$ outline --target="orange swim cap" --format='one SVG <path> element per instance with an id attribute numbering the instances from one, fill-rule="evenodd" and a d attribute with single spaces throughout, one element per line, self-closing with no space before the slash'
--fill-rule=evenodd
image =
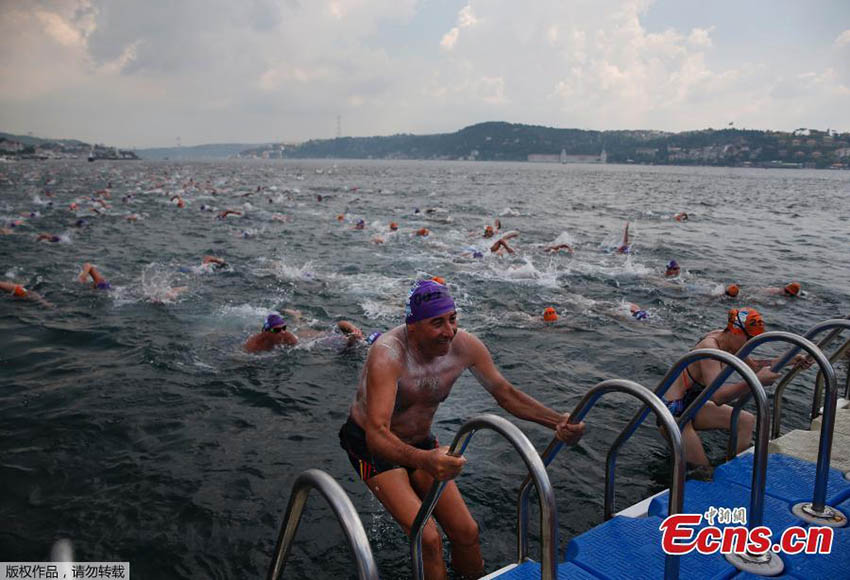
<path id="1" fill-rule="evenodd" d="M 417 231 L 417 235 L 422 236 L 428 236 L 430 232 L 429 231 L 428 229 L 423 227 Z"/>
<path id="2" fill-rule="evenodd" d="M 801 286 L 798 282 L 792 282 L 788 284 L 784 287 L 785 293 L 790 296 L 795 297 L 800 294 Z"/>
<path id="3" fill-rule="evenodd" d="M 494 230 L 493 226 L 489 225 L 488 224 L 485 228 L 485 235 L 492 235 L 494 234 Z"/>
<path id="4" fill-rule="evenodd" d="M 431 280 L 438 283 L 438 284 L 445 285 L 446 283 L 445 279 L 443 277 L 437 276 L 435 276 L 431 278 Z"/>
<path id="5" fill-rule="evenodd" d="M 399 230 L 398 229 L 398 224 L 395 222 L 391 222 L 389 225 L 390 229 L 393 231 Z"/>
<path id="6" fill-rule="evenodd" d="M 742 334 L 750 338 L 759 335 L 765 331 L 764 322 L 759 312 L 751 308 L 745 308 L 743 309 L 733 309 L 729 310 L 728 317 L 727 329 L 734 334 Z"/>
<path id="7" fill-rule="evenodd" d="M 738 285 L 734 284 L 731 284 L 726 287 L 725 292 L 726 295 L 732 297 L 736 297 L 739 293 L 740 289 Z"/>
<path id="8" fill-rule="evenodd" d="M 342 221 L 344 220 L 344 216 L 343 214 L 339 214 L 337 217 L 337 221 L 343 222 Z"/>
<path id="9" fill-rule="evenodd" d="M 548 307 L 544 309 L 543 316 L 544 321 L 549 322 L 553 322 L 558 320 L 558 315 L 553 307 Z"/>
<path id="10" fill-rule="evenodd" d="M 25 297 L 27 294 L 27 290 L 20 285 L 15 285 L 13 289 L 12 294 L 17 297 Z"/>

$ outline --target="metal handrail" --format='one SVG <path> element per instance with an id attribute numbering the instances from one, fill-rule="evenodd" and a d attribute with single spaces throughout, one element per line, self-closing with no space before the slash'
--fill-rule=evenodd
<path id="1" fill-rule="evenodd" d="M 356 561 L 358 579 L 363 580 L 378 580 L 378 570 L 362 523 L 353 505 L 344 490 L 329 474 L 317 469 L 309 469 L 298 475 L 294 483 L 275 550 L 274 557 L 267 576 L 267 580 L 277 580 L 282 573 L 291 550 L 293 540 L 298 528 L 306 501 L 311 489 L 316 488 L 330 505 L 345 534 Z"/>
<path id="2" fill-rule="evenodd" d="M 739 358 L 744 359 L 757 347 L 764 343 L 779 341 L 789 342 L 796 345 L 778 359 L 772 368 L 782 368 L 800 350 L 806 350 L 819 366 L 821 372 L 826 378 L 826 392 L 827 400 L 824 406 L 823 422 L 820 433 L 815 482 L 812 503 L 813 511 L 824 513 L 825 509 L 826 492 L 837 403 L 837 387 L 834 369 L 821 350 L 809 340 L 800 336 L 785 331 L 773 331 L 763 333 L 751 339 L 736 353 Z M 748 400 L 746 395 L 735 402 L 732 418 L 732 437 L 736 436 L 734 429 L 740 409 Z M 774 420 L 778 425 L 778 417 L 776 413 L 778 397 L 782 393 L 777 389 L 774 393 Z"/>
<path id="3" fill-rule="evenodd" d="M 661 399 L 679 375 L 692 363 L 705 359 L 713 359 L 727 364 L 712 384 L 706 387 L 703 392 L 682 414 L 677 422 L 680 429 L 684 427 L 704 404 L 733 372 L 737 371 L 755 395 L 757 408 L 755 453 L 749 516 L 751 528 L 760 525 L 763 517 L 763 500 L 765 485 L 768 442 L 768 412 L 766 395 L 760 382 L 751 368 L 733 354 L 717 349 L 696 349 L 683 356 L 670 368 L 654 391 L 655 395 Z M 644 407 L 639 410 L 617 438 L 608 453 L 606 468 L 605 510 L 606 518 L 610 518 L 613 511 L 614 487 L 614 470 L 619 449 L 630 438 L 646 417 L 648 410 Z"/>
<path id="4" fill-rule="evenodd" d="M 832 332 L 817 344 L 818 348 L 822 349 L 832 343 L 844 329 L 850 329 L 850 319 L 830 319 L 812 326 L 803 336 L 808 340 L 812 340 L 819 334 L 832 328 Z M 774 399 L 772 423 L 771 438 L 776 438 L 780 435 L 781 416 L 783 405 L 782 394 L 787 386 L 803 369 L 798 367 L 789 370 L 787 374 L 781 379 L 774 390 Z M 778 361 L 774 368 L 777 369 L 781 368 L 801 350 L 798 346 L 789 349 Z M 820 401 L 820 389 L 816 388 L 813 399 L 812 420 L 816 417 L 821 406 Z M 837 359 L 840 354 L 847 351 L 850 346 L 850 339 L 829 357 L 830 363 Z M 845 393 L 846 397 L 850 393 Z"/>
<path id="5" fill-rule="evenodd" d="M 651 409 L 665 428 L 664 433 L 671 448 L 673 459 L 673 470 L 669 506 L 670 515 L 682 512 L 685 475 L 685 461 L 681 433 L 672 415 L 663 402 L 644 386 L 631 381 L 620 379 L 614 379 L 601 382 L 587 392 L 570 416 L 569 423 L 579 423 L 602 396 L 611 392 L 623 392 L 644 401 L 643 412 L 644 418 Z M 528 557 L 528 499 L 530 478 L 528 476 L 521 486 L 518 499 L 518 515 L 517 536 L 518 558 L 520 562 Z M 556 436 L 541 455 L 543 463 L 548 467 L 564 444 Z M 679 556 L 667 555 L 665 562 L 665 579 L 679 578 Z"/>
<path id="6" fill-rule="evenodd" d="M 554 580 L 557 576 L 557 516 L 554 492 L 544 466 L 533 445 L 520 429 L 504 418 L 490 414 L 482 414 L 464 422 L 449 448 L 449 455 L 459 456 L 463 454 L 475 432 L 481 429 L 492 429 L 507 439 L 521 456 L 537 489 L 540 511 L 541 547 L 541 577 L 545 580 Z M 422 580 L 424 576 L 421 542 L 424 526 L 431 515 L 448 481 L 435 481 L 416 516 L 411 529 L 410 547 L 415 580 Z"/>

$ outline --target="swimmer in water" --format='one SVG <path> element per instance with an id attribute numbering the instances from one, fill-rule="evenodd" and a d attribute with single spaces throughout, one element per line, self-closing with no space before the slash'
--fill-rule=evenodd
<path id="1" fill-rule="evenodd" d="M 623 238 L 621 245 L 616 249 L 616 253 L 627 254 L 631 254 L 631 248 L 629 236 L 629 222 L 627 222 L 625 226 Z"/>
<path id="2" fill-rule="evenodd" d="M 249 337 L 243 346 L 243 350 L 249 353 L 254 353 L 270 351 L 280 345 L 295 346 L 299 340 L 291 332 L 287 331 L 287 323 L 278 313 L 271 313 L 267 318 L 263 325 L 262 330 L 258 333 Z"/>
<path id="3" fill-rule="evenodd" d="M 544 309 L 543 316 L 543 320 L 550 323 L 552 322 L 556 322 L 559 318 L 557 313 L 554 307 L 548 307 Z"/>
<path id="4" fill-rule="evenodd" d="M 737 297 L 740 291 L 740 287 L 736 284 L 732 283 L 734 284 L 727 285 L 724 291 L 725 296 L 733 298 Z"/>
<path id="5" fill-rule="evenodd" d="M 91 279 L 93 286 L 93 288 L 101 290 L 111 290 L 111 283 L 98 271 L 96 267 L 89 263 L 85 263 L 77 279 L 82 283 L 87 283 Z"/>
<path id="6" fill-rule="evenodd" d="M 784 296 L 790 298 L 800 297 L 802 289 L 800 283 L 796 282 L 791 282 L 780 288 L 765 288 L 763 291 L 768 294 Z"/>
<path id="7" fill-rule="evenodd" d="M 681 212 L 674 215 L 674 219 L 679 222 L 683 222 L 688 221 L 689 218 L 687 213 L 685 212 Z"/>
<path id="8" fill-rule="evenodd" d="M 398 224 L 395 222 L 390 222 L 389 227 L 390 231 L 397 231 L 399 228 Z"/>
<path id="9" fill-rule="evenodd" d="M 183 208 L 185 207 L 185 203 L 182 197 L 176 195 L 172 197 L 170 201 L 174 203 L 176 199 L 176 204 L 178 208 Z"/>
<path id="10" fill-rule="evenodd" d="M 550 246 L 545 247 L 544 251 L 548 253 L 554 253 L 562 251 L 566 251 L 571 254 L 574 254 L 574 250 L 569 244 L 563 243 L 565 244 L 561 244 Z"/>
<path id="11" fill-rule="evenodd" d="M 352 229 L 357 230 L 364 230 L 365 228 L 365 220 L 361 219 L 357 221 L 355 225 Z"/>
<path id="12" fill-rule="evenodd" d="M 36 302 L 49 308 L 54 306 L 39 295 L 39 294 L 31 290 L 27 290 L 24 286 L 10 281 L 0 281 L 0 292 L 7 293 L 17 300 L 22 300 Z"/>
<path id="13" fill-rule="evenodd" d="M 242 216 L 243 215 L 241 211 L 230 209 L 226 209 L 222 211 L 217 215 L 217 219 L 221 220 L 226 219 L 227 216 L 230 215 Z"/>
<path id="14" fill-rule="evenodd" d="M 628 303 L 628 305 L 631 316 L 637 320 L 647 320 L 650 316 L 648 312 L 644 310 L 638 305 L 634 303 Z"/>
<path id="15" fill-rule="evenodd" d="M 680 267 L 676 260 L 672 259 L 667 263 L 666 267 L 665 276 L 668 277 L 675 277 L 680 275 Z"/>
<path id="16" fill-rule="evenodd" d="M 416 235 L 422 237 L 427 237 L 430 233 L 429 229 L 422 227 L 424 228 L 421 228 L 415 232 Z"/>
<path id="17" fill-rule="evenodd" d="M 52 243 L 57 243 L 61 241 L 60 236 L 53 234 L 42 233 L 37 236 L 36 241 L 44 241 Z"/>
<path id="18" fill-rule="evenodd" d="M 515 253 L 515 251 L 507 244 L 507 240 L 513 239 L 519 235 L 519 231 L 512 231 L 507 233 L 494 243 L 490 248 L 491 253 L 496 253 L 501 255 L 503 250 L 509 254 Z"/>
<path id="19" fill-rule="evenodd" d="M 215 256 L 209 255 L 205 255 L 202 259 L 202 266 L 207 266 L 215 270 L 221 269 L 228 266 L 227 262 L 221 258 Z"/>
<path id="20" fill-rule="evenodd" d="M 569 423 L 569 415 L 556 412 L 512 385 L 497 369 L 487 348 L 477 337 L 457 327 L 455 303 L 445 287 L 432 281 L 418 280 L 408 295 L 405 323 L 383 334 L 370 349 L 345 423 L 339 431 L 340 446 L 347 452 L 354 471 L 404 530 L 410 530 L 424 494 L 437 480 L 447 482 L 433 514 L 451 542 L 452 566 L 461 577 L 478 578 L 483 574 L 484 563 L 481 556 L 477 524 L 470 513 L 453 479 L 460 473 L 466 461 L 464 457 L 447 455 L 448 448 L 439 446 L 431 430 L 438 407 L 449 395 L 459 376 L 467 369 L 502 408 L 516 417 L 535 422 L 555 431 L 557 438 L 569 444 L 575 444 L 584 433 L 584 425 Z M 423 555 L 425 578 L 447 578 L 441 535 L 434 522 L 429 518 L 423 532 Z"/>

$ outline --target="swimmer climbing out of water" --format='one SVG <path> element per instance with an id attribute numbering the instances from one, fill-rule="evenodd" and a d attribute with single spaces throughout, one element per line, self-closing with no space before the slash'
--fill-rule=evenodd
<path id="1" fill-rule="evenodd" d="M 111 283 L 100 273 L 96 267 L 89 263 L 85 263 L 77 279 L 82 283 L 88 282 L 90 277 L 95 289 L 106 290 L 111 290 Z"/>
<path id="2" fill-rule="evenodd" d="M 720 387 L 697 413 L 691 422 L 686 425 L 682 433 L 686 459 L 690 464 L 710 466 L 697 431 L 712 429 L 730 429 L 732 408 L 728 403 L 749 391 L 747 382 L 741 381 Z M 691 349 L 713 348 L 734 354 L 751 338 L 765 332 L 764 322 L 759 312 L 751 308 L 729 309 L 726 328 L 710 331 Z M 702 390 L 713 382 L 723 369 L 723 365 L 715 359 L 703 359 L 690 365 L 682 372 L 663 397 L 665 403 L 676 418 L 699 396 Z M 740 453 L 750 446 L 755 417 L 751 413 L 743 411 L 738 418 L 738 447 L 735 453 Z M 771 385 L 780 375 L 771 369 L 776 360 L 757 360 L 748 357 L 745 362 L 754 370 L 763 386 Z M 811 366 L 812 360 L 798 354 L 790 363 L 803 368 Z"/>
<path id="3" fill-rule="evenodd" d="M 451 543 L 452 567 L 463 577 L 478 578 L 484 570 L 477 525 L 452 479 L 462 470 L 466 458 L 448 455 L 448 447 L 440 447 L 431 430 L 435 414 L 441 402 L 447 398 L 460 374 L 467 368 L 501 407 L 516 417 L 536 422 L 554 430 L 558 438 L 569 444 L 575 444 L 584 432 L 584 424 L 569 424 L 569 415 L 557 413 L 516 388 L 498 371 L 486 346 L 475 336 L 458 328 L 455 304 L 446 287 L 433 281 L 418 280 L 410 290 L 407 301 L 405 323 L 383 334 L 370 349 L 347 420 L 340 430 L 340 445 L 347 453 L 353 469 L 408 535 L 424 497 L 435 481 L 448 481 L 433 513 Z M 423 558 L 426 578 L 443 580 L 448 575 L 443 556 L 441 535 L 433 519 L 428 519 L 423 532 Z"/>

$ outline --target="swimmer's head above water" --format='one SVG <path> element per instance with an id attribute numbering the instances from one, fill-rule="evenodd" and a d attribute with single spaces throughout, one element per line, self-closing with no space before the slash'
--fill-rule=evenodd
<path id="1" fill-rule="evenodd" d="M 262 328 L 264 332 L 278 333 L 286 330 L 287 325 L 285 320 L 278 313 L 269 314 Z"/>
<path id="2" fill-rule="evenodd" d="M 554 322 L 558 320 L 558 315 L 553 307 L 546 307 L 543 312 L 543 320 L 546 322 Z"/>
<path id="3" fill-rule="evenodd" d="M 784 293 L 788 296 L 793 297 L 797 297 L 800 293 L 801 289 L 801 285 L 797 282 L 791 282 L 784 287 Z"/>
<path id="4" fill-rule="evenodd" d="M 446 286 L 433 280 L 417 280 L 410 289 L 406 305 L 405 318 L 406 324 L 412 324 L 416 322 L 448 313 L 456 310 L 455 303 Z"/>
<path id="5" fill-rule="evenodd" d="M 737 297 L 740 291 L 739 285 L 735 284 L 729 284 L 725 289 L 725 295 L 731 297 Z"/>
<path id="6" fill-rule="evenodd" d="M 672 259 L 667 263 L 665 275 L 669 277 L 674 277 L 680 275 L 680 267 L 676 260 Z"/>
<path id="7" fill-rule="evenodd" d="M 749 338 L 759 335 L 765 331 L 765 327 L 763 319 L 759 312 L 752 308 L 743 308 L 739 309 L 731 309 L 728 313 L 727 331 L 731 332 L 732 334 L 743 335 Z"/>

